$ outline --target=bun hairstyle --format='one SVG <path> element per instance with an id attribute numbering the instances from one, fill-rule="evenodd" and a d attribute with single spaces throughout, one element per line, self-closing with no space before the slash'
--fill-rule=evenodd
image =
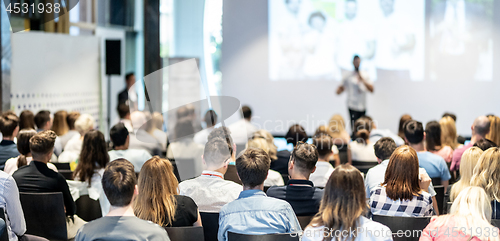
<path id="1" fill-rule="evenodd" d="M 372 125 L 372 122 L 370 118 L 366 117 L 362 117 L 355 121 L 354 127 L 356 140 L 359 143 L 366 143 L 370 136 L 371 129 Z"/>

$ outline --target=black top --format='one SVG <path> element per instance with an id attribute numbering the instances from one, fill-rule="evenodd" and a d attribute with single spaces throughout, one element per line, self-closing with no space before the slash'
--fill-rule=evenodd
<path id="1" fill-rule="evenodd" d="M 492 207 L 492 219 L 500 219 L 500 203 L 495 200 L 494 199 L 491 203 Z"/>
<path id="2" fill-rule="evenodd" d="M 283 175 L 288 175 L 288 164 L 290 157 L 291 153 L 287 150 L 281 150 L 283 151 L 279 151 L 277 154 L 278 159 L 271 162 L 271 164 L 270 169 L 274 170 L 278 172 Z"/>
<path id="3" fill-rule="evenodd" d="M 181 195 L 175 195 L 177 205 L 174 217 L 174 220 L 172 224 L 167 226 L 162 225 L 168 227 L 181 227 L 192 226 L 198 219 L 198 208 L 195 202 L 190 197 Z"/>
<path id="4" fill-rule="evenodd" d="M 297 216 L 312 216 L 316 214 L 319 210 L 320 203 L 323 195 L 323 190 L 315 187 L 312 181 L 306 180 L 298 180 L 290 179 L 287 186 L 274 186 L 269 188 L 267 192 L 268 196 L 284 200 L 288 202 L 292 207 L 294 211 Z"/>
<path id="5" fill-rule="evenodd" d="M 53 192 L 62 192 L 67 215 L 73 216 L 76 211 L 76 207 L 65 178 L 61 174 L 49 169 L 45 163 L 33 160 L 29 165 L 21 167 L 12 175 L 16 182 L 20 192 L 42 193 Z"/>
<path id="6" fill-rule="evenodd" d="M 118 102 L 119 104 L 126 103 L 126 102 L 128 99 L 128 91 L 126 87 L 124 90 L 119 93 L 118 98 Z"/>

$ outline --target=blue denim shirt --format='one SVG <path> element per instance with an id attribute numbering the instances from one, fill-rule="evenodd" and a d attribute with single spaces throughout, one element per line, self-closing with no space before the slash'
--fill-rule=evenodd
<path id="1" fill-rule="evenodd" d="M 248 190 L 240 192 L 238 199 L 223 206 L 220 212 L 219 221 L 218 241 L 227 241 L 227 232 L 230 231 L 236 233 L 260 235 L 262 234 L 283 233 L 296 233 L 302 231 L 299 223 L 292 208 L 288 202 L 274 198 L 268 197 L 262 190 Z"/>

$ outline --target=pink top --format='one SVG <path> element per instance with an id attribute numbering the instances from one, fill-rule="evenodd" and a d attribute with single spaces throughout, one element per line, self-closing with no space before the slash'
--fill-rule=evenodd
<path id="1" fill-rule="evenodd" d="M 452 161 L 453 153 L 453 149 L 449 146 L 445 146 L 438 151 L 429 151 L 432 153 L 440 156 L 448 163 L 450 163 Z"/>
<path id="2" fill-rule="evenodd" d="M 464 152 L 468 149 L 474 145 L 471 143 L 470 143 L 468 144 L 456 149 L 453 153 L 452 164 L 451 162 L 450 170 L 453 171 L 457 171 L 459 170 L 460 162 L 462 156 Z"/>
<path id="3" fill-rule="evenodd" d="M 470 240 L 475 241 L 481 241 L 481 239 L 467 235 L 461 231 L 455 224 L 453 217 L 451 217 L 445 225 L 438 226 L 435 221 L 440 217 L 434 216 L 426 227 L 423 231 L 419 240 L 420 241 L 466 241 Z"/>

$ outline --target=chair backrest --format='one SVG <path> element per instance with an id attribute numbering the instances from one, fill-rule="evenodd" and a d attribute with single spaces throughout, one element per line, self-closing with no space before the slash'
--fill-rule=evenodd
<path id="1" fill-rule="evenodd" d="M 241 185 L 242 185 L 242 183 L 240 179 L 238 177 L 236 167 L 235 165 L 228 165 L 228 168 L 224 176 L 224 179 L 227 180 L 235 182 Z"/>
<path id="2" fill-rule="evenodd" d="M 435 196 L 439 212 L 440 216 L 442 214 L 444 214 L 444 203 L 445 191 L 444 186 L 440 185 L 438 186 L 434 186 L 434 189 L 436 193 L 436 196 Z"/>
<path id="3" fill-rule="evenodd" d="M 218 236 L 219 222 L 219 213 L 210 213 L 200 212 L 200 214 L 202 222 L 204 235 L 204 240 L 207 241 L 217 241 L 218 239 L 217 234 Z"/>
<path id="4" fill-rule="evenodd" d="M 442 185 L 441 180 L 441 178 L 432 178 L 432 184 L 435 186 L 440 186 Z"/>
<path id="5" fill-rule="evenodd" d="M 58 172 L 63 175 L 66 179 L 67 180 L 73 180 L 73 171 L 69 170 L 59 170 L 58 168 Z"/>
<path id="6" fill-rule="evenodd" d="M 500 228 L 500 219 L 492 219 L 491 222 L 491 224 L 495 227 Z"/>
<path id="7" fill-rule="evenodd" d="M 339 152 L 339 157 L 341 165 L 342 164 L 348 163 L 348 146 L 347 144 L 337 145 L 336 143 L 337 148 Z M 335 166 L 334 161 L 332 165 Z"/>
<path id="8" fill-rule="evenodd" d="M 0 241 L 9 241 L 8 233 L 7 228 L 5 221 L 6 220 L 5 213 L 3 208 L 0 208 Z"/>
<path id="9" fill-rule="evenodd" d="M 88 222 L 99 218 L 102 217 L 102 213 L 100 204 L 98 200 L 94 200 L 89 197 L 89 195 L 82 195 L 75 201 L 76 207 L 76 214 L 85 221 Z"/>
<path id="10" fill-rule="evenodd" d="M 53 164 L 54 164 L 59 171 L 62 170 L 70 170 L 70 163 L 54 163 L 50 162 Z"/>
<path id="11" fill-rule="evenodd" d="M 307 226 L 311 221 L 314 216 L 297 216 L 297 218 L 302 229 L 302 230 L 306 230 L 305 229 Z"/>
<path id="12" fill-rule="evenodd" d="M 373 215 L 372 218 L 375 221 L 385 225 L 394 233 L 396 233 L 399 231 L 406 232 L 411 231 L 410 237 L 403 235 L 402 237 L 394 236 L 393 239 L 394 241 L 403 240 L 413 240 L 418 241 L 420 235 L 422 230 L 428 225 L 430 221 L 430 217 L 397 217 L 393 216 Z"/>
<path id="13" fill-rule="evenodd" d="M 280 234 L 276 234 L 254 235 L 240 234 L 238 233 L 228 232 L 228 241 L 299 241 L 299 235 L 297 234 L 290 233 Z"/>
<path id="14" fill-rule="evenodd" d="M 192 227 L 166 227 L 165 230 L 166 230 L 171 241 L 204 241 L 203 237 L 204 233 L 204 229 L 202 226 L 194 227 L 190 226 Z"/>
<path id="15" fill-rule="evenodd" d="M 365 174 L 367 173 L 369 169 L 379 164 L 377 163 L 379 162 L 367 162 L 352 160 L 352 166 L 356 167 L 359 171 Z"/>
<path id="16" fill-rule="evenodd" d="M 27 230 L 26 233 L 46 238 L 50 240 L 67 240 L 67 236 L 66 217 L 64 207 L 63 196 L 61 192 L 49 193 L 26 193 L 20 192 L 20 199 L 25 218 Z"/>

